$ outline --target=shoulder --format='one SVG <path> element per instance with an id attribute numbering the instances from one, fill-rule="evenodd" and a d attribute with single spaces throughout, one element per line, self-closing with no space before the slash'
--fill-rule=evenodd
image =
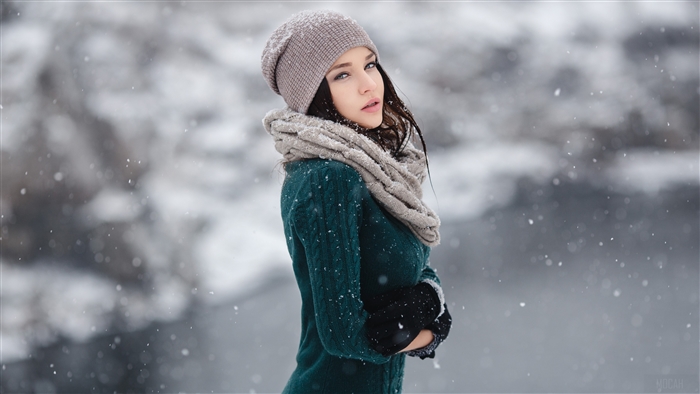
<path id="1" fill-rule="evenodd" d="M 289 211 L 299 207 L 317 206 L 319 204 L 332 204 L 336 206 L 345 202 L 352 202 L 356 204 L 369 198 L 369 193 L 360 175 L 353 167 L 338 161 L 319 159 L 311 159 L 288 163 L 285 169 L 286 175 L 282 190 L 282 211 Z"/>

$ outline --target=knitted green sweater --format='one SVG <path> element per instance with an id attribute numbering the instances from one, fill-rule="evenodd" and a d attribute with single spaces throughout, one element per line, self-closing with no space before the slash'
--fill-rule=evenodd
<path id="1" fill-rule="evenodd" d="M 405 358 L 404 353 L 386 357 L 373 350 L 365 336 L 365 322 L 368 315 L 363 309 L 362 300 L 400 287 L 412 286 L 425 279 L 440 282 L 428 262 L 430 248 L 420 243 L 407 227 L 380 207 L 371 196 L 359 173 L 349 166 L 340 162 L 316 159 L 287 163 L 286 176 L 282 190 L 281 209 L 286 239 L 302 301 L 301 319 L 302 327 L 296 368 L 284 389 L 284 393 L 401 393 Z"/>

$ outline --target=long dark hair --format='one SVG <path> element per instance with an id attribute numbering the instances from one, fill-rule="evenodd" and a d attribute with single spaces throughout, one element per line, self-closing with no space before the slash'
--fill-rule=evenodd
<path id="1" fill-rule="evenodd" d="M 414 131 L 420 139 L 424 153 L 427 153 L 425 142 L 421 131 L 412 114 L 397 94 L 390 79 L 378 62 L 376 66 L 384 82 L 383 109 L 383 120 L 381 125 L 372 129 L 367 129 L 354 122 L 347 119 L 340 114 L 333 103 L 330 88 L 324 77 L 306 114 L 324 119 L 333 121 L 353 128 L 373 141 L 394 157 L 398 157 L 407 144 Z"/>

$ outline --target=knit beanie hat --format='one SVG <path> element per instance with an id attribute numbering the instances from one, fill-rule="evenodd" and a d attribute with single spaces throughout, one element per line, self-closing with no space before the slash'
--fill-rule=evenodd
<path id="1" fill-rule="evenodd" d="M 348 50 L 355 47 L 364 46 L 371 50 L 378 57 L 378 51 L 366 32 L 352 19 L 334 11 L 303 11 L 294 15 L 274 31 L 268 40 L 262 54 L 261 63 L 263 76 L 272 90 L 282 96 L 288 106 L 294 111 L 305 114 L 328 70 L 339 57 Z"/>

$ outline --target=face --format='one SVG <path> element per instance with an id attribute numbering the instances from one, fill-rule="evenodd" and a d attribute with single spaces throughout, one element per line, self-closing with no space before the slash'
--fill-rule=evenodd
<path id="1" fill-rule="evenodd" d="M 347 119 L 369 129 L 377 127 L 383 122 L 383 105 L 384 85 L 382 77 L 377 68 L 376 57 L 372 51 L 365 47 L 356 47 L 347 51 L 336 60 L 325 76 L 331 92 L 333 103 L 340 114 Z"/>

